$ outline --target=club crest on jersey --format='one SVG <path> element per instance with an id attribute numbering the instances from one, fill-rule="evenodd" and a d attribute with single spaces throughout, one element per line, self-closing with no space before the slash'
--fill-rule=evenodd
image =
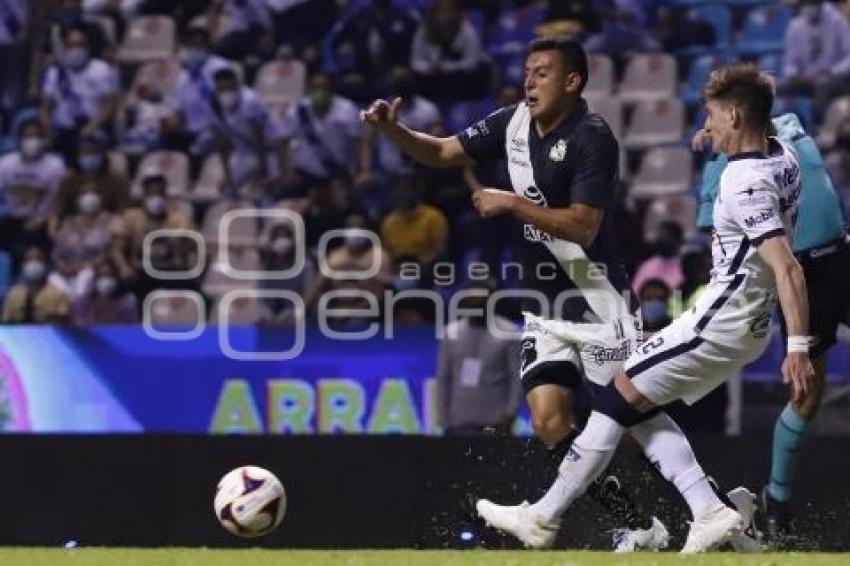
<path id="1" fill-rule="evenodd" d="M 559 162 L 563 161 L 566 156 L 568 144 L 566 140 L 560 138 L 552 147 L 549 154 L 550 159 L 555 162 Z"/>

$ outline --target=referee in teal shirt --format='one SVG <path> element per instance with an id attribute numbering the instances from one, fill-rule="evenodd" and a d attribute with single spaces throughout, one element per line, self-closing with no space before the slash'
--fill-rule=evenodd
<path id="1" fill-rule="evenodd" d="M 825 354 L 835 343 L 839 323 L 850 324 L 850 251 L 840 204 L 820 152 L 813 139 L 806 133 L 796 115 L 786 114 L 773 119 L 777 137 L 792 147 L 797 155 L 802 177 L 802 192 L 793 250 L 804 271 L 807 284 L 810 314 L 809 331 L 812 341 L 810 349 L 813 364 L 817 373 L 814 387 L 798 402 L 789 402 L 778 417 L 774 431 L 770 480 L 762 493 L 761 503 L 767 522 L 768 536 L 774 544 L 779 544 L 788 532 L 790 515 L 791 485 L 799 454 L 805 442 L 807 430 L 818 409 L 825 384 L 826 363 Z M 708 231 L 712 228 L 713 205 L 718 191 L 720 177 L 728 162 L 724 155 L 714 155 L 704 165 L 697 226 Z M 700 130 L 693 139 L 694 150 L 703 150 L 703 134 Z"/>

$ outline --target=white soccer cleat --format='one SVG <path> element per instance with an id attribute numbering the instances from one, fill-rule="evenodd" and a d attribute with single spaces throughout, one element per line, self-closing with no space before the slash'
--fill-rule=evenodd
<path id="1" fill-rule="evenodd" d="M 669 532 L 661 521 L 656 517 L 652 517 L 652 523 L 650 527 L 646 529 L 617 529 L 614 533 L 614 538 L 615 552 L 620 553 L 640 551 L 658 551 L 667 548 L 669 541 Z"/>
<path id="2" fill-rule="evenodd" d="M 763 552 L 765 548 L 762 542 L 763 537 L 761 532 L 758 529 L 755 521 L 756 503 L 756 495 L 744 487 L 737 487 L 727 493 L 728 498 L 732 501 L 743 520 L 743 529 L 742 533 L 732 537 L 728 540 L 736 552 L 749 553 Z"/>
<path id="3" fill-rule="evenodd" d="M 706 552 L 715 549 L 728 540 L 742 532 L 744 525 L 743 519 L 739 513 L 722 504 L 718 503 L 712 506 L 692 522 L 686 542 L 681 552 L 687 554 Z"/>
<path id="4" fill-rule="evenodd" d="M 526 502 L 513 506 L 505 506 L 497 505 L 485 499 L 476 501 L 476 509 L 478 514 L 485 522 L 489 526 L 516 537 L 528 548 L 541 549 L 551 548 L 555 541 L 560 524 L 553 521 L 548 521 L 532 511 L 530 505 Z"/>

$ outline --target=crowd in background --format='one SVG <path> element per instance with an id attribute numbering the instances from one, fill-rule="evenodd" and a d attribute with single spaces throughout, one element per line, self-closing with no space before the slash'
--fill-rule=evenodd
<path id="1" fill-rule="evenodd" d="M 447 296 L 469 282 L 463 277 L 443 286 L 433 275 L 435 264 L 450 264 L 463 276 L 472 262 L 483 262 L 503 287 L 520 283 L 500 278 L 499 265 L 513 257 L 511 219 L 479 219 L 469 204 L 469 188 L 480 184 L 508 188 L 501 169 L 435 170 L 420 168 L 360 123 L 359 110 L 375 97 L 402 96 L 401 122 L 436 135 L 450 135 L 497 107 L 522 99 L 522 46 L 535 33 L 568 33 L 584 43 L 589 52 L 613 63 L 615 77 L 628 74 L 629 64 L 642 53 L 675 54 L 677 85 L 691 75 L 698 55 L 721 56 L 725 24 L 699 17 L 689 3 L 675 0 L 532 1 L 390 0 L 56 0 L 50 1 L 0 0 L 0 115 L 4 154 L 0 158 L 0 289 L 3 322 L 58 322 L 82 325 L 138 322 L 145 299 L 158 289 L 192 289 L 206 297 L 203 315 L 215 321 L 228 289 L 258 288 L 294 291 L 302 296 L 310 314 L 326 289 L 434 289 Z M 774 65 L 779 92 L 812 114 L 806 125 L 820 143 L 843 201 L 850 204 L 850 99 L 841 98 L 850 93 L 850 4 L 803 0 L 796 4 L 713 2 L 731 15 L 732 34 L 748 34 L 751 19 L 785 17 L 785 43 L 734 55 Z M 708 243 L 687 214 L 657 215 L 662 198 L 639 198 L 630 187 L 652 145 L 624 144 L 618 203 L 611 213 L 619 227 L 622 254 L 640 299 L 647 328 L 661 328 L 709 279 Z M 303 219 L 307 252 L 305 270 L 286 280 L 247 280 L 234 277 L 217 252 L 222 245 L 231 268 L 281 272 L 296 263 L 298 243 L 295 227 L 287 221 L 243 217 L 227 224 L 227 241 L 222 243 L 222 217 L 242 209 L 289 210 Z M 230 321 L 286 324 L 293 319 L 291 304 L 279 299 L 244 299 L 227 303 Z M 194 322 L 185 300 L 174 298 L 154 308 L 154 316 L 165 322 Z M 434 309 L 410 300 L 393 313 L 401 323 L 434 321 Z M 378 265 L 375 275 L 363 281 L 323 275 L 317 267 L 319 259 L 340 271 Z M 701 121 L 697 105 L 689 105 L 680 125 L 679 146 L 689 142 L 688 125 Z M 198 230 L 206 246 L 182 235 L 145 238 L 157 229 Z M 695 162 L 681 197 L 692 200 L 699 162 Z M 319 245 L 324 233 L 342 229 L 326 250 Z M 366 228 L 379 236 L 377 244 L 357 229 Z M 411 264 L 418 267 L 419 277 L 404 277 Z"/>

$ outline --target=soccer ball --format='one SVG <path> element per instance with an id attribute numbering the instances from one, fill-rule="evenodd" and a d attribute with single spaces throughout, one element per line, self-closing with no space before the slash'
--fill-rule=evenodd
<path id="1" fill-rule="evenodd" d="M 256 466 L 243 466 L 230 471 L 219 482 L 214 502 L 216 516 L 222 526 L 234 535 L 245 538 L 253 538 L 265 535 L 274 530 L 282 521 L 286 508 L 286 494 L 283 486 L 275 475 L 267 470 Z"/>

